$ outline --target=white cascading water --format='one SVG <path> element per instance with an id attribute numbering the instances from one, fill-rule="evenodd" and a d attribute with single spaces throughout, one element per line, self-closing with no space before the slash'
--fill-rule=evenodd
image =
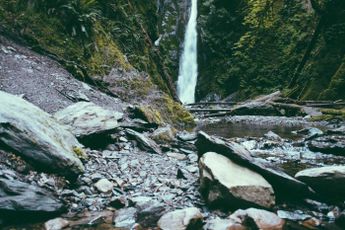
<path id="1" fill-rule="evenodd" d="M 182 55 L 180 59 L 179 73 L 177 87 L 177 92 L 179 98 L 183 104 L 194 103 L 195 101 L 195 91 L 197 80 L 198 71 L 197 56 L 197 0 L 190 0 L 192 1 L 190 17 L 187 25 L 185 34 L 183 51 Z"/>

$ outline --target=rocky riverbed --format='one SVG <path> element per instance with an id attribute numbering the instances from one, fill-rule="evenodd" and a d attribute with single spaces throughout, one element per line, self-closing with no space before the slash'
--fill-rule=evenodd
<path id="1" fill-rule="evenodd" d="M 312 122 L 305 116 L 249 116 L 242 114 L 219 119 L 198 117 L 196 130 L 182 131 L 164 123 L 157 124 L 148 114 L 138 113 L 138 106 L 100 91 L 95 87 L 75 80 L 55 62 L 6 40 L 2 40 L 0 52 L 0 102 L 0 225 L 2 229 L 202 229 L 212 230 L 233 229 L 344 229 L 345 125 L 344 121 Z M 36 87 L 35 81 L 39 81 L 40 85 Z"/>

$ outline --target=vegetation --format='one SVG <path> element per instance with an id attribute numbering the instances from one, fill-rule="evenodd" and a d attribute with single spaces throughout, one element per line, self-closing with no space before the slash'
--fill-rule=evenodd
<path id="1" fill-rule="evenodd" d="M 276 0 L 248 0 L 242 1 L 208 0 L 201 3 L 201 14 L 199 21 L 201 32 L 200 76 L 198 97 L 201 98 L 210 93 L 217 93 L 224 97 L 235 92 L 239 92 L 239 98 L 245 98 L 260 94 L 267 93 L 277 90 L 282 90 L 289 96 L 302 99 L 345 99 L 345 66 L 344 62 L 345 46 L 345 16 L 345 2 L 340 0 L 330 1 L 326 0 L 298 1 Z"/>

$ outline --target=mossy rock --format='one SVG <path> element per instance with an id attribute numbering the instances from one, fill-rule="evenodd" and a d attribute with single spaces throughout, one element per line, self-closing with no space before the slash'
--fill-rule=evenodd
<path id="1" fill-rule="evenodd" d="M 322 121 L 339 120 L 345 120 L 345 108 L 341 108 L 343 109 L 321 109 L 322 115 L 312 117 L 310 120 L 313 121 Z"/>

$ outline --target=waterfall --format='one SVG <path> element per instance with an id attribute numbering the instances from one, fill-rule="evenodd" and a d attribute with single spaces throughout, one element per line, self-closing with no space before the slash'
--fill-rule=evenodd
<path id="1" fill-rule="evenodd" d="M 179 73 L 177 86 L 177 90 L 178 96 L 182 103 L 186 104 L 195 102 L 195 91 L 197 80 L 198 71 L 197 58 L 197 0 L 192 0 L 191 8 L 190 17 L 187 25 L 185 34 L 183 52 L 180 59 Z"/>

